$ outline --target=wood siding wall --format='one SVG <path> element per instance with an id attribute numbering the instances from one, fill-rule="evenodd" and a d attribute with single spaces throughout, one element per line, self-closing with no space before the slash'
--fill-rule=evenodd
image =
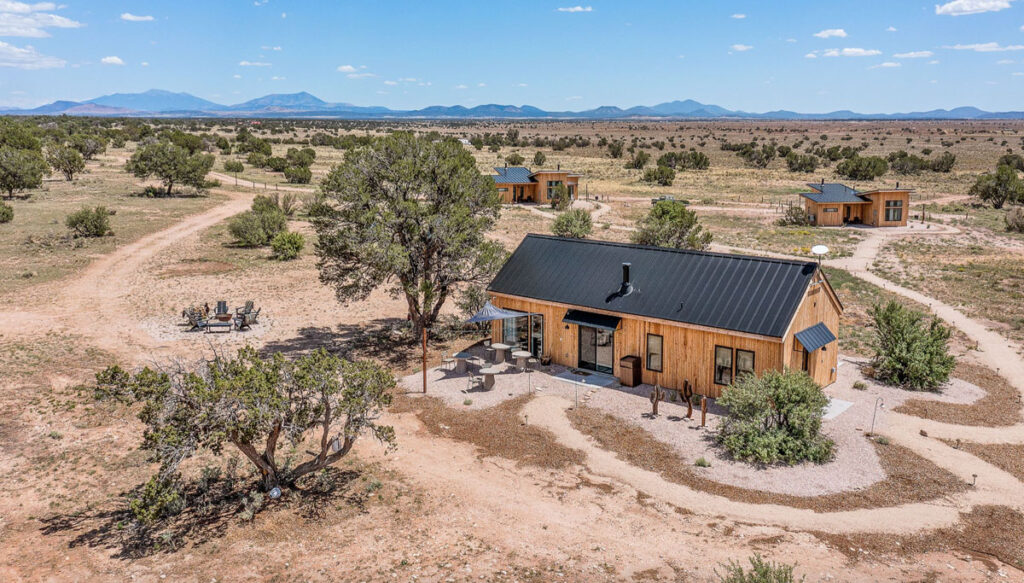
<path id="1" fill-rule="evenodd" d="M 724 386 L 714 384 L 714 349 L 716 345 L 755 352 L 755 372 L 760 374 L 769 369 L 781 369 L 784 365 L 781 340 L 753 335 L 707 330 L 629 316 L 624 316 L 614 335 L 614 375 L 620 376 L 619 360 L 625 356 L 638 356 L 641 360 L 643 382 L 671 389 L 682 389 L 684 380 L 689 380 L 697 393 L 718 398 Z M 578 326 L 561 322 L 569 306 L 506 296 L 494 295 L 493 302 L 495 306 L 526 312 L 543 314 L 544 320 L 544 342 L 543 355 L 551 358 L 553 362 L 570 367 L 578 366 Z M 648 333 L 663 336 L 663 363 L 661 372 L 648 370 L 646 364 L 646 339 Z M 502 339 L 501 320 L 492 324 L 492 340 L 499 343 Z M 620 315 L 613 312 L 587 309 L 593 312 Z"/>
<path id="2" fill-rule="evenodd" d="M 548 181 L 560 181 L 569 186 L 573 186 L 575 195 L 578 196 L 579 176 L 569 176 L 569 172 L 544 172 L 534 175 L 536 182 L 526 183 L 495 183 L 503 204 L 511 204 L 515 202 L 515 188 L 523 188 L 523 199 L 528 202 L 532 202 L 540 204 L 545 204 L 549 202 L 547 195 Z"/>
<path id="3" fill-rule="evenodd" d="M 783 342 L 784 366 L 798 370 L 802 368 L 803 360 L 803 348 L 793 335 L 798 332 L 821 322 L 838 338 L 841 310 L 839 301 L 819 271 L 816 275 L 792 321 Z M 835 381 L 838 362 L 838 340 L 833 342 L 809 354 L 807 370 L 817 383 L 823 386 L 828 385 Z"/>
<path id="4" fill-rule="evenodd" d="M 879 191 L 868 195 L 872 202 L 866 216 L 864 218 L 864 222 L 873 226 L 880 227 L 889 227 L 906 226 L 910 210 L 909 205 L 909 197 L 910 193 L 907 191 Z M 899 200 L 903 201 L 902 214 L 902 220 L 898 221 L 885 221 L 885 202 L 891 200 Z"/>

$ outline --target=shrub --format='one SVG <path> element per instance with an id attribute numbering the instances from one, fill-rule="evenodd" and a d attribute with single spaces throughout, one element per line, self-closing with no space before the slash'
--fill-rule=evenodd
<path id="1" fill-rule="evenodd" d="M 296 184 L 307 184 L 311 182 L 312 177 L 312 173 L 309 167 L 301 166 L 293 166 L 285 169 L 284 172 L 284 176 L 289 183 Z"/>
<path id="2" fill-rule="evenodd" d="M 947 381 L 956 361 L 948 352 L 948 341 L 950 337 L 950 330 L 934 317 L 926 326 L 923 313 L 907 308 L 894 300 L 884 304 L 876 304 L 869 309 L 869 315 L 873 318 L 876 331 L 874 343 L 875 355 L 873 361 L 874 375 L 879 381 L 913 390 L 936 390 L 939 385 Z"/>
<path id="3" fill-rule="evenodd" d="M 919 174 L 923 169 L 931 167 L 931 163 L 918 156 L 910 154 L 903 150 L 900 150 L 889 154 L 888 159 L 889 167 L 893 172 L 906 175 L 911 174 Z"/>
<path id="4" fill-rule="evenodd" d="M 284 172 L 287 167 L 288 169 L 288 162 L 285 158 L 276 156 L 267 158 L 266 163 L 266 167 L 270 168 L 273 172 Z"/>
<path id="5" fill-rule="evenodd" d="M 256 152 L 251 152 L 247 157 L 247 162 L 252 166 L 258 168 L 264 168 L 267 164 L 268 157 L 262 153 Z"/>
<path id="6" fill-rule="evenodd" d="M 865 390 L 869 387 L 868 386 L 864 381 L 858 380 L 853 383 L 852 387 L 856 390 Z"/>
<path id="7" fill-rule="evenodd" d="M 725 571 L 723 575 L 715 571 L 721 583 L 794 583 L 803 582 L 805 578 L 796 579 L 793 571 L 795 566 L 781 563 L 773 563 L 764 560 L 759 554 L 755 553 L 749 560 L 751 567 L 747 572 L 741 563 L 730 560 L 728 564 L 723 565 Z"/>
<path id="8" fill-rule="evenodd" d="M 109 218 L 112 213 L 102 206 L 98 206 L 93 209 L 88 208 L 84 208 L 70 215 L 66 218 L 65 225 L 78 237 L 101 237 L 111 233 L 109 222 Z"/>
<path id="9" fill-rule="evenodd" d="M 13 207 L 3 202 L 0 202 L 0 224 L 7 223 L 12 221 L 14 216 L 14 212 Z"/>
<path id="10" fill-rule="evenodd" d="M 533 160 L 533 164 L 539 167 L 544 165 L 546 161 L 546 156 L 542 151 L 537 151 L 534 156 Z"/>
<path id="11" fill-rule="evenodd" d="M 950 152 L 946 151 L 934 160 L 931 163 L 931 169 L 935 172 L 947 173 L 951 171 L 956 161 L 956 156 Z"/>
<path id="12" fill-rule="evenodd" d="M 721 425 L 717 438 L 733 458 L 744 461 L 768 464 L 783 462 L 791 464 L 807 461 L 821 463 L 832 459 L 834 443 L 820 433 L 822 419 L 828 400 L 823 391 L 805 371 L 780 371 L 768 370 L 759 378 L 751 374 L 741 376 L 730 386 L 726 388 L 718 402 L 729 411 Z"/>
<path id="13" fill-rule="evenodd" d="M 634 153 L 629 161 L 625 164 L 625 168 L 630 169 L 643 169 L 650 160 L 651 156 L 646 152 L 642 150 L 639 150 Z"/>
<path id="14" fill-rule="evenodd" d="M 708 461 L 703 457 L 699 457 L 694 463 L 695 466 L 704 468 L 712 466 L 711 465 L 709 461 Z"/>
<path id="15" fill-rule="evenodd" d="M 819 161 L 817 157 L 813 155 L 801 155 L 795 152 L 790 152 L 785 158 L 789 171 L 796 172 L 812 173 L 817 169 Z"/>
<path id="16" fill-rule="evenodd" d="M 699 222 L 695 212 L 688 209 L 683 201 L 664 200 L 656 203 L 646 215 L 637 221 L 636 229 L 631 237 L 632 242 L 639 244 L 684 249 L 706 250 L 710 245 L 713 237 Z"/>
<path id="17" fill-rule="evenodd" d="M 592 232 L 592 219 L 590 213 L 583 209 L 571 209 L 560 214 L 556 219 L 552 227 L 552 231 L 555 235 L 560 237 L 585 238 Z"/>
<path id="18" fill-rule="evenodd" d="M 231 173 L 240 173 L 244 171 L 244 164 L 240 161 L 233 160 L 225 161 L 223 165 L 224 171 Z"/>
<path id="19" fill-rule="evenodd" d="M 568 209 L 572 202 L 567 186 L 564 184 L 558 184 L 555 188 L 550 201 L 551 208 L 561 211 Z"/>
<path id="20" fill-rule="evenodd" d="M 1024 232 L 1024 208 L 1020 207 L 1015 207 L 1008 210 L 1005 216 L 1006 227 L 1007 231 L 1018 232 Z M 4 222 L 1 219 L 0 222 Z"/>
<path id="21" fill-rule="evenodd" d="M 839 163 L 836 168 L 837 173 L 842 176 L 855 180 L 872 180 L 885 174 L 888 170 L 888 164 L 885 159 L 875 156 L 859 157 L 861 156 L 855 156 Z"/>
<path id="22" fill-rule="evenodd" d="M 1024 183 L 1017 174 L 1017 170 L 1012 166 L 1003 164 L 998 166 L 994 174 L 987 173 L 978 177 L 975 183 L 970 189 L 969 194 L 979 199 L 983 202 L 992 204 L 993 208 L 1000 209 L 1007 203 L 1013 203 L 1024 202 Z"/>
<path id="23" fill-rule="evenodd" d="M 810 222 L 806 209 L 802 206 L 798 205 L 789 205 L 786 209 L 783 215 L 775 222 L 780 226 L 808 226 Z"/>
<path id="24" fill-rule="evenodd" d="M 281 260 L 291 260 L 298 257 L 305 245 L 305 240 L 302 234 L 297 232 L 281 231 L 271 239 L 270 245 L 276 257 Z"/>
<path id="25" fill-rule="evenodd" d="M 262 212 L 251 210 L 241 213 L 232 218 L 228 226 L 229 232 L 242 247 L 257 247 L 267 245 L 279 233 L 285 230 L 287 221 L 284 213 L 277 209 L 271 210 L 267 209 Z"/>
<path id="26" fill-rule="evenodd" d="M 675 171 L 669 167 L 660 165 L 655 168 L 646 170 L 642 178 L 642 181 L 650 183 L 655 183 L 661 186 L 672 186 L 675 176 Z"/>
<path id="27" fill-rule="evenodd" d="M 516 152 L 513 152 L 505 157 L 505 161 L 512 166 L 519 166 L 524 163 L 525 159 L 522 155 Z"/>

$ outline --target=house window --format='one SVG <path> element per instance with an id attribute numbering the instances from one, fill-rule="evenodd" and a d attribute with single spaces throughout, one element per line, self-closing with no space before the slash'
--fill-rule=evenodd
<path id="1" fill-rule="evenodd" d="M 836 207 L 828 207 L 824 208 L 823 212 L 828 213 L 833 213 L 838 212 L 838 208 Z"/>
<path id="2" fill-rule="evenodd" d="M 753 351 L 751 351 L 736 349 L 736 377 L 739 378 L 744 375 L 749 374 L 755 374 L 755 355 Z"/>
<path id="3" fill-rule="evenodd" d="M 663 369 L 663 338 L 661 335 L 647 334 L 647 369 L 656 372 L 661 372 Z"/>
<path id="4" fill-rule="evenodd" d="M 895 222 L 902 221 L 903 201 L 901 200 L 887 200 L 885 203 L 885 220 Z"/>
<path id="5" fill-rule="evenodd" d="M 731 348 L 722 346 L 715 346 L 714 361 L 715 370 L 714 373 L 714 383 L 721 385 L 728 385 L 732 383 L 733 360 L 733 352 Z"/>
<path id="6" fill-rule="evenodd" d="M 549 200 L 554 198 L 554 191 L 558 186 L 562 185 L 562 181 L 549 181 L 547 184 L 547 197 Z"/>
<path id="7" fill-rule="evenodd" d="M 508 188 L 506 187 L 502 187 L 497 189 L 499 193 L 500 192 L 507 192 L 508 190 Z"/>

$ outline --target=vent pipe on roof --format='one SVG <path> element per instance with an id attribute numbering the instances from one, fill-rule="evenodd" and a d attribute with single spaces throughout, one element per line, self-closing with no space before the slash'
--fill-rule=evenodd
<path id="1" fill-rule="evenodd" d="M 556 166 L 556 169 L 560 171 L 560 164 L 559 162 Z"/>
<path id="2" fill-rule="evenodd" d="M 606 303 L 615 300 L 615 299 L 625 297 L 633 293 L 635 289 L 631 282 L 630 273 L 631 264 L 625 261 L 622 265 L 622 281 L 619 289 L 609 295 L 606 299 Z"/>
<path id="3" fill-rule="evenodd" d="M 622 264 L 622 284 L 626 285 L 630 284 L 630 273 L 631 263 L 626 262 Z"/>
<path id="4" fill-rule="evenodd" d="M 504 167 L 507 171 L 508 165 L 508 164 L 509 163 L 505 162 Z"/>
<path id="5" fill-rule="evenodd" d="M 895 189 L 896 188 L 897 191 L 899 188 L 899 183 L 897 180 L 896 185 Z"/>
<path id="6" fill-rule="evenodd" d="M 824 186 L 825 182 L 825 178 L 822 178 L 821 181 L 821 185 Z"/>

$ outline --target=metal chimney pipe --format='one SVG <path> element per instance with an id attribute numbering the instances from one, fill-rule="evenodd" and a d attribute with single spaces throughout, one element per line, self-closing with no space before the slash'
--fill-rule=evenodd
<path id="1" fill-rule="evenodd" d="M 622 284 L 630 284 L 630 271 L 631 263 L 625 262 L 622 265 Z"/>

